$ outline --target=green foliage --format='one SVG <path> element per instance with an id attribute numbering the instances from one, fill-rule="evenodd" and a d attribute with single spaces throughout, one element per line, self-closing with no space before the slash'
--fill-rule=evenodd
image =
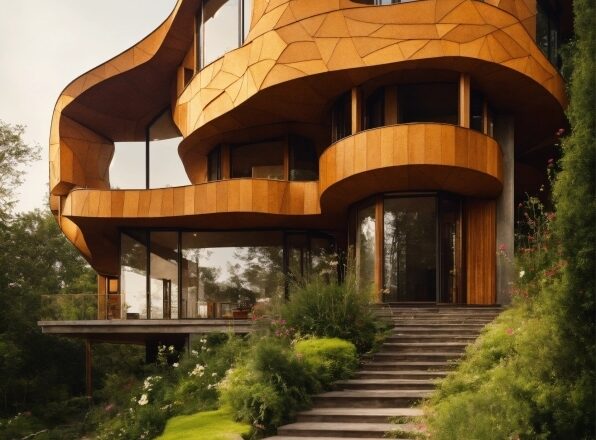
<path id="1" fill-rule="evenodd" d="M 222 403 L 231 408 L 236 419 L 253 425 L 257 433 L 273 433 L 276 427 L 289 421 L 295 412 L 306 407 L 310 401 L 310 395 L 320 390 L 319 384 L 308 365 L 301 361 L 285 340 L 271 337 L 264 337 L 252 345 L 250 351 L 226 377 L 220 388 Z"/>
<path id="2" fill-rule="evenodd" d="M 594 372 L 596 350 L 594 320 L 595 313 L 594 282 L 596 227 L 596 200 L 595 195 L 596 145 L 594 133 L 595 84 L 593 60 L 596 28 L 594 24 L 595 3 L 587 0 L 575 0 L 574 5 L 576 39 L 566 51 L 566 71 L 571 73 L 571 100 L 568 114 L 572 127 L 571 134 L 563 140 L 563 156 L 559 164 L 560 170 L 554 184 L 556 215 L 545 213 L 539 201 L 531 198 L 521 206 L 525 230 L 520 237 L 525 243 L 520 246 L 517 261 L 520 278 L 516 281 L 514 305 L 502 314 L 470 349 L 455 373 L 447 377 L 427 405 L 428 430 L 432 439 L 591 439 L 595 438 L 595 387 Z"/>
<path id="3" fill-rule="evenodd" d="M 337 338 L 315 338 L 298 341 L 294 346 L 295 351 L 305 364 L 309 366 L 314 373 L 316 378 L 323 386 L 327 387 L 336 381 L 346 379 L 350 377 L 356 369 L 358 365 L 358 359 L 355 346 L 350 342 Z"/>
<path id="4" fill-rule="evenodd" d="M 221 440 L 231 440 L 238 436 L 247 435 L 250 429 L 249 425 L 233 421 L 230 413 L 226 410 L 220 409 L 221 410 L 201 412 L 191 415 L 174 417 L 168 421 L 164 433 L 156 439 L 159 440 L 191 440 L 198 439 Z"/>
<path id="5" fill-rule="evenodd" d="M 288 325 L 303 335 L 310 335 L 320 337 L 335 337 L 347 340 L 353 343 L 361 354 L 372 348 L 376 334 L 380 331 L 370 307 L 372 300 L 369 291 L 359 287 L 356 276 L 349 270 L 344 281 L 340 282 L 333 278 L 329 279 L 319 276 L 314 276 L 304 281 L 292 284 L 290 290 L 289 300 L 281 308 L 281 316 L 286 320 Z"/>
<path id="6" fill-rule="evenodd" d="M 14 191 L 22 182 L 22 177 L 24 173 L 23 166 L 39 158 L 39 147 L 27 145 L 22 138 L 24 131 L 24 126 L 18 125 L 12 125 L 0 120 L 0 221 L 6 221 L 14 204 Z"/>

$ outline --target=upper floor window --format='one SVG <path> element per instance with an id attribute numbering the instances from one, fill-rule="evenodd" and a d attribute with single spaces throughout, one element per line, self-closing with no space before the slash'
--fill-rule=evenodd
<path id="1" fill-rule="evenodd" d="M 331 115 L 331 139 L 333 143 L 351 134 L 351 96 L 350 92 L 346 92 L 337 99 L 332 108 Z"/>
<path id="2" fill-rule="evenodd" d="M 556 9 L 554 2 L 547 0 L 539 0 L 537 4 L 536 41 L 539 47 L 552 64 L 558 65 L 559 29 L 558 25 L 559 21 Z"/>
<path id="3" fill-rule="evenodd" d="M 251 5 L 252 0 L 204 0 L 197 16 L 197 30 L 196 53 L 197 70 L 201 69 L 222 56 L 227 52 L 241 46 L 248 34 L 252 10 Z"/>
<path id="4" fill-rule="evenodd" d="M 458 117 L 459 95 L 458 85 L 453 83 L 430 83 L 426 84 L 410 84 L 398 87 L 398 108 L 399 118 L 398 122 L 402 123 L 423 122 L 431 122 L 446 123 L 456 125 L 458 124 Z"/>
<path id="5" fill-rule="evenodd" d="M 373 93 L 368 96 L 365 100 L 365 106 L 363 114 L 363 129 L 369 129 L 379 127 L 385 125 L 385 88 L 382 87 L 378 89 Z"/>
<path id="6" fill-rule="evenodd" d="M 230 178 L 262 178 L 283 180 L 285 178 L 284 165 L 284 154 L 285 144 L 282 140 L 232 146 L 230 153 Z"/>

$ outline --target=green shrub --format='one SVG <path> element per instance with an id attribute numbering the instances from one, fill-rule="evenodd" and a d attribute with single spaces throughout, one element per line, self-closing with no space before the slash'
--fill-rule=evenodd
<path id="1" fill-rule="evenodd" d="M 300 358 L 311 368 L 316 378 L 323 386 L 327 387 L 335 381 L 349 378 L 358 366 L 358 359 L 355 345 L 349 342 L 338 338 L 315 338 L 298 341 L 293 348 Z"/>
<path id="2" fill-rule="evenodd" d="M 239 366 L 230 371 L 220 387 L 221 402 L 231 408 L 236 419 L 251 424 L 255 429 L 257 433 L 273 433 L 276 427 L 291 420 L 295 412 L 306 407 L 310 402 L 310 395 L 320 390 L 319 384 L 313 375 L 309 367 L 298 358 L 285 341 L 266 336 L 256 342 L 247 356 L 239 362 Z"/>
<path id="3" fill-rule="evenodd" d="M 164 433 L 156 440 L 204 439 L 207 440 L 230 440 L 235 435 L 239 436 L 248 434 L 250 426 L 234 422 L 228 412 L 222 409 L 215 411 L 200 412 L 192 415 L 174 417 L 168 421 Z"/>
<path id="4" fill-rule="evenodd" d="M 315 276 L 306 281 L 293 283 L 290 288 L 290 293 L 288 302 L 281 306 L 281 316 L 286 320 L 288 325 L 302 335 L 310 335 L 320 337 L 332 337 L 344 339 L 352 342 L 360 353 L 370 350 L 373 346 L 376 334 L 380 331 L 370 307 L 372 300 L 369 290 L 363 289 L 358 285 L 355 275 L 349 273 L 341 284 L 335 278 L 329 279 Z"/>

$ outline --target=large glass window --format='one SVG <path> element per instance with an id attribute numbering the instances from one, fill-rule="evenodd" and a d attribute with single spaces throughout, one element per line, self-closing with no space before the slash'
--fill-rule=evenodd
<path id="1" fill-rule="evenodd" d="M 458 125 L 458 110 L 459 94 L 458 85 L 453 83 L 430 83 L 426 84 L 411 84 L 400 86 L 398 90 L 398 99 L 399 123 L 428 122 L 448 123 Z"/>
<path id="2" fill-rule="evenodd" d="M 363 115 L 363 127 L 366 129 L 374 128 L 383 126 L 385 123 L 385 89 L 383 86 L 366 98 Z"/>
<path id="3" fill-rule="evenodd" d="M 285 178 L 284 165 L 284 160 L 285 142 L 280 140 L 274 141 L 243 145 L 236 145 L 231 147 L 230 156 L 230 178 L 257 178 L 278 179 L 282 180 Z"/>
<path id="4" fill-rule="evenodd" d="M 559 64 L 558 54 L 559 38 L 559 28 L 558 24 L 559 20 L 556 10 L 556 3 L 548 0 L 538 0 L 537 5 L 536 40 L 537 44 L 552 64 L 557 65 Z"/>
<path id="5" fill-rule="evenodd" d="M 376 238 L 376 207 L 374 203 L 372 205 L 363 207 L 358 209 L 357 216 L 356 249 L 356 261 L 357 271 L 361 284 L 373 286 L 375 279 L 375 260 Z"/>
<path id="6" fill-rule="evenodd" d="M 470 127 L 475 130 L 482 132 L 484 131 L 484 98 L 482 94 L 472 89 L 470 100 Z"/>
<path id="7" fill-rule="evenodd" d="M 127 319 L 132 319 L 147 318 L 147 234 L 143 231 L 135 231 L 121 234 L 121 270 L 120 285 L 124 314 Z"/>
<path id="8" fill-rule="evenodd" d="M 250 311 L 266 305 L 276 298 L 280 298 L 284 295 L 283 255 L 283 234 L 270 232 L 206 232 L 192 233 L 182 233 L 182 295 L 186 318 L 247 318 Z"/>
<path id="9" fill-rule="evenodd" d="M 351 96 L 350 92 L 346 92 L 337 99 L 332 108 L 331 115 L 331 139 L 333 143 L 351 134 Z"/>
<path id="10" fill-rule="evenodd" d="M 251 0 L 205 0 L 197 17 L 197 51 L 198 69 L 202 68 L 219 58 L 227 52 L 240 46 L 248 33 L 252 11 Z"/>
<path id="11" fill-rule="evenodd" d="M 115 150 L 109 168 L 109 177 L 111 189 L 142 189 L 146 188 L 146 144 L 143 140 L 142 142 L 114 142 Z"/>
<path id="12" fill-rule="evenodd" d="M 384 287 L 386 294 L 386 300 L 395 301 L 435 301 L 436 287 L 436 197 L 401 197 L 384 199 Z"/>
<path id="13" fill-rule="evenodd" d="M 289 180 L 298 181 L 310 181 L 318 179 L 318 157 L 314 145 L 310 140 L 296 136 L 291 136 L 289 140 L 289 151 L 290 161 Z"/>
<path id="14" fill-rule="evenodd" d="M 214 181 L 222 179 L 221 168 L 221 147 L 219 146 L 212 149 L 208 155 L 207 159 L 208 177 L 208 181 Z"/>
<path id="15" fill-rule="evenodd" d="M 150 232 L 150 281 L 149 285 L 150 291 L 150 319 L 178 319 L 178 236 L 177 232 Z"/>

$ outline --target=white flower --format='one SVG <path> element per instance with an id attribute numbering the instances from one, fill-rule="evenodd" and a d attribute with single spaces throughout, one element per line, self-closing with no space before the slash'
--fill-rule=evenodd
<path id="1" fill-rule="evenodd" d="M 212 372 L 212 377 L 216 377 L 217 375 L 217 374 L 215 371 L 213 374 Z"/>
<path id="2" fill-rule="evenodd" d="M 177 368 L 179 365 L 179 363 L 177 362 L 172 364 L 173 368 Z"/>
<path id="3" fill-rule="evenodd" d="M 172 345 L 171 344 L 168 348 L 168 349 L 170 353 L 174 353 L 174 346 Z"/>
<path id="4" fill-rule="evenodd" d="M 138 401 L 138 405 L 142 406 L 146 405 L 149 401 L 148 399 L 148 395 L 146 394 L 142 394 L 142 395 Z"/>
<path id="5" fill-rule="evenodd" d="M 189 376 L 197 376 L 202 377 L 204 373 L 205 368 L 204 366 L 200 364 L 196 364 L 195 368 L 189 373 Z"/>
<path id="6" fill-rule="evenodd" d="M 210 390 L 215 387 L 211 384 L 208 384 L 207 389 Z"/>
<path id="7" fill-rule="evenodd" d="M 193 349 L 192 351 L 191 349 L 191 354 L 196 357 L 197 355 L 198 357 L 198 351 Z"/>
<path id="8" fill-rule="evenodd" d="M 523 278 L 525 274 L 525 271 L 523 270 L 522 269 L 519 273 L 519 278 Z"/>

